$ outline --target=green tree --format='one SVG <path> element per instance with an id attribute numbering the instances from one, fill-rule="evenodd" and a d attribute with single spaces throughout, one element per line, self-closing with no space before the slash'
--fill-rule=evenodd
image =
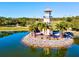
<path id="1" fill-rule="evenodd" d="M 64 31 L 62 30 L 67 30 L 68 27 L 69 29 L 68 23 L 66 22 L 61 22 L 58 24 L 56 24 L 56 29 L 59 30 Z"/>
<path id="2" fill-rule="evenodd" d="M 72 29 L 79 30 L 79 20 L 74 20 L 72 23 Z"/>
<path id="3" fill-rule="evenodd" d="M 67 22 L 71 22 L 73 19 L 71 17 L 67 17 L 66 20 Z"/>

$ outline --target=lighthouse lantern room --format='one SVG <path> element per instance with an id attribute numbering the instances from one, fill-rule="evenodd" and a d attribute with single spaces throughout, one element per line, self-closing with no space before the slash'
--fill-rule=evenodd
<path id="1" fill-rule="evenodd" d="M 44 16 L 44 22 L 48 24 L 49 22 L 50 24 L 51 14 L 52 10 L 48 8 L 44 10 L 45 15 Z"/>

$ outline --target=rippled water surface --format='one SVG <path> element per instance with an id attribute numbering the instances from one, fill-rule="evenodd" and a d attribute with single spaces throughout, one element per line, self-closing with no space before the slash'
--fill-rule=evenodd
<path id="1" fill-rule="evenodd" d="M 43 49 L 39 48 L 36 49 L 25 46 L 21 41 L 25 35 L 29 34 L 29 32 L 18 32 L 20 33 L 15 33 L 11 35 L 0 38 L 0 54 L 1 58 L 3 56 L 12 57 L 10 56 L 18 57 L 16 56 L 23 57 L 23 56 L 30 57 L 28 56 L 35 57 L 44 56 L 44 54 Z M 72 45 L 72 46 L 67 49 L 65 53 L 63 53 L 61 50 L 61 53 L 59 55 L 62 54 L 63 54 L 65 55 L 63 56 L 72 57 L 70 56 L 75 57 L 79 57 L 79 45 L 75 44 Z M 57 55 L 58 51 L 57 49 L 51 49 L 51 55 L 48 56 L 52 56 L 57 57 L 58 55 Z"/>

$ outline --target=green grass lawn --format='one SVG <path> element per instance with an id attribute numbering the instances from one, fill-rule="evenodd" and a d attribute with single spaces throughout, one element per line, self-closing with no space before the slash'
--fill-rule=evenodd
<path id="1" fill-rule="evenodd" d="M 63 21 L 52 21 L 51 24 L 54 31 L 56 27 L 56 24 L 58 24 Z"/>
<path id="2" fill-rule="evenodd" d="M 0 27 L 0 31 L 28 31 L 28 28 L 26 27 Z"/>
<path id="3" fill-rule="evenodd" d="M 9 27 L 1 26 L 0 29 L 0 31 L 29 31 L 28 27 L 20 27 L 22 26 L 18 27 Z M 62 22 L 60 21 L 52 21 L 51 23 L 53 24 L 51 24 L 54 29 L 56 24 Z"/>

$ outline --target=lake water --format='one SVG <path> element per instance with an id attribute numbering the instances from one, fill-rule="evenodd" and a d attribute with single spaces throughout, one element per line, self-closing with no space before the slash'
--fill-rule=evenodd
<path id="1" fill-rule="evenodd" d="M 29 34 L 29 32 L 18 32 L 20 33 L 15 33 L 11 35 L 0 38 L 0 56 L 2 57 L 6 56 L 7 57 L 37 57 L 44 56 L 43 53 L 44 55 L 43 50 L 44 49 L 40 48 L 35 49 L 25 46 L 21 41 L 25 35 Z M 68 48 L 64 55 L 64 56 L 69 57 L 79 57 L 79 45 L 75 44 L 72 45 L 72 46 Z M 53 55 L 55 58 L 56 54 L 54 53 L 57 53 L 56 49 L 51 49 L 51 56 L 50 54 L 51 58 Z"/>

